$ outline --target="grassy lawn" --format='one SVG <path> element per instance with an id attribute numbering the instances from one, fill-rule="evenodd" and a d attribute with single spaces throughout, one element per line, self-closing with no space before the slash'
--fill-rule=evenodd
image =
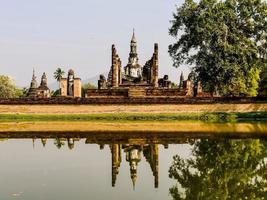
<path id="1" fill-rule="evenodd" d="M 115 121 L 125 121 L 129 122 L 144 121 L 187 121 L 187 120 L 213 122 L 226 122 L 249 121 L 267 121 L 267 112 L 263 112 L 231 113 L 221 112 L 205 113 L 200 113 L 112 113 L 90 114 L 0 114 L 0 122 L 33 121 L 110 121 L 108 122 Z"/>

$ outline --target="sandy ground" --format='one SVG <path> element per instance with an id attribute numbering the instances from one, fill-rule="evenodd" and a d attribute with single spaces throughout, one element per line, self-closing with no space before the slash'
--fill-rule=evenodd
<path id="1" fill-rule="evenodd" d="M 267 124 L 263 124 L 239 123 L 233 124 L 229 123 L 225 124 L 219 124 L 199 122 L 182 121 L 180 122 L 148 122 L 144 123 L 140 122 L 127 123 L 119 122 L 114 123 L 108 122 L 18 122 L 20 123 L 12 122 L 8 122 L 0 123 L 0 132 L 18 132 L 23 131 L 36 132 L 40 132 L 44 131 L 49 132 L 57 131 L 61 132 L 68 131 L 90 132 L 105 131 L 135 131 L 140 132 L 147 131 L 158 132 L 156 131 L 174 132 L 203 133 L 207 132 L 220 133 L 227 133 L 231 132 L 238 133 L 254 133 L 266 135 L 267 133 Z"/>
<path id="2" fill-rule="evenodd" d="M 32 114 L 36 113 L 43 114 L 71 114 L 110 113 L 114 113 L 116 112 L 123 113 L 177 113 L 182 112 L 180 113 L 211 112 L 248 112 L 267 111 L 267 103 L 257 103 L 253 104 L 199 104 L 201 105 L 196 104 L 192 105 L 188 104 L 168 105 L 114 105 L 0 105 L 0 113 L 17 113 Z"/>
<path id="3" fill-rule="evenodd" d="M 150 131 L 155 132 L 159 131 L 172 132 L 179 132 L 202 133 L 210 132 L 217 133 L 227 133 L 231 132 L 236 133 L 254 133 L 266 135 L 267 133 L 267 124 L 259 124 L 241 123 L 233 124 L 229 123 L 225 124 L 215 124 L 211 123 L 207 124 L 202 122 L 147 122 L 143 123 L 137 122 L 129 123 L 115 122 L 117 123 L 105 122 L 22 122 L 18 123 L 10 122 L 5 123 L 0 123 L 0 132 L 31 132 L 40 132 L 44 131 L 49 132 L 58 131 L 56 132 L 73 131 L 86 132 L 111 131 L 109 132 L 116 131 L 122 132 L 125 131 L 135 131 L 139 132 Z"/>

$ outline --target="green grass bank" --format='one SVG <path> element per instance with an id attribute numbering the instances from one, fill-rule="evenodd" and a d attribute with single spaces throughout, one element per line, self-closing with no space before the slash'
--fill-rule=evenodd
<path id="1" fill-rule="evenodd" d="M 90 114 L 0 114 L 0 122 L 8 122 L 41 121 L 110 121 L 125 121 L 129 122 L 146 121 L 194 121 L 217 122 L 227 122 L 250 121 L 248 122 L 267 121 L 267 112 L 251 112 L 243 113 L 235 112 L 237 113 L 215 112 L 210 113 L 112 113 Z"/>

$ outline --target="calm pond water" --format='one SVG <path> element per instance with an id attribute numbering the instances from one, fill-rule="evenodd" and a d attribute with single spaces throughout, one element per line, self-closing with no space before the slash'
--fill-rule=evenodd
<path id="1" fill-rule="evenodd" d="M 216 138 L 192 135 L 193 137 L 167 133 L 153 134 L 144 132 L 139 134 L 77 133 L 60 133 L 50 134 L 39 132 L 30 133 L 1 133 L 0 146 L 0 161 L 1 165 L 0 176 L 0 199 L 7 200 L 12 199 L 35 200 L 54 200 L 58 199 L 71 200 L 76 199 L 83 200 L 92 199 L 96 200 L 109 199 L 151 199 L 155 200 L 170 199 L 228 199 L 264 199 L 267 195 L 267 141 L 265 137 L 257 138 L 230 138 L 220 137 Z"/>

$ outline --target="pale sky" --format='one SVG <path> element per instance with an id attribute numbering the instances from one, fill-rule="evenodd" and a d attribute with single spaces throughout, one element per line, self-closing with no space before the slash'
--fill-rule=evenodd
<path id="1" fill-rule="evenodd" d="M 8 75 L 14 78 L 18 86 L 29 86 L 34 67 L 39 81 L 43 72 L 47 72 L 49 84 L 55 81 L 53 78 L 53 73 L 57 67 L 61 67 L 66 71 L 70 68 L 74 69 L 77 75 L 83 79 L 87 79 L 109 71 L 111 64 L 111 46 L 114 42 L 124 67 L 127 63 L 128 59 L 130 41 L 134 27 L 138 46 L 139 63 L 143 66 L 147 60 L 151 58 L 153 51 L 153 45 L 155 42 L 159 43 L 159 53 L 160 75 L 168 74 L 171 80 L 178 83 L 178 78 L 182 69 L 186 71 L 186 67 L 178 69 L 172 67 L 172 61 L 168 53 L 168 45 L 175 41 L 168 33 L 168 29 L 172 18 L 172 14 L 175 10 L 175 5 L 180 5 L 185 1 L 181 0 L 104 0 L 11 0 L 0 0 L 0 74 Z"/>

